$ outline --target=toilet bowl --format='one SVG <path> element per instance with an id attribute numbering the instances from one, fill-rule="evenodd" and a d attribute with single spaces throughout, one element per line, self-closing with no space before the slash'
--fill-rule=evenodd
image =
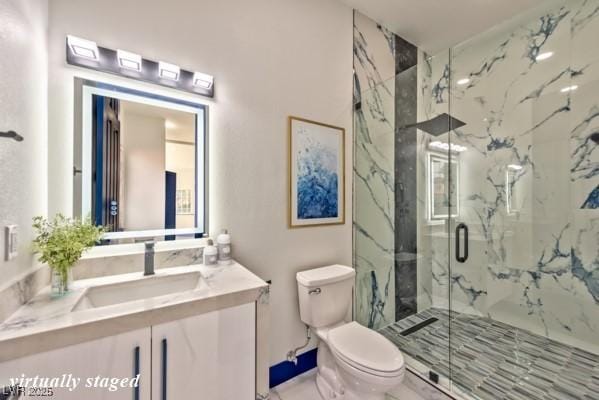
<path id="1" fill-rule="evenodd" d="M 351 322 L 328 329 L 317 329 L 316 333 L 320 340 L 318 351 L 318 373 L 324 372 L 323 379 L 317 379 L 317 384 L 321 396 L 325 399 L 339 399 L 341 395 L 344 400 L 375 400 L 384 399 L 384 394 L 400 385 L 404 377 L 405 370 L 403 356 L 396 346 L 378 333 L 355 322 Z M 335 373 L 335 377 L 331 380 L 331 371 Z M 337 385 L 328 383 L 330 381 L 337 383 Z"/>
<path id="2" fill-rule="evenodd" d="M 297 276 L 302 321 L 311 327 L 319 339 L 317 362 L 318 371 L 316 380 L 319 393 L 324 400 L 383 400 L 386 393 L 394 389 L 402 383 L 405 369 L 403 356 L 396 346 L 380 334 L 355 322 L 345 322 L 346 317 L 351 306 L 353 282 L 356 273 L 352 268 L 338 265 L 325 267 L 299 272 Z"/>

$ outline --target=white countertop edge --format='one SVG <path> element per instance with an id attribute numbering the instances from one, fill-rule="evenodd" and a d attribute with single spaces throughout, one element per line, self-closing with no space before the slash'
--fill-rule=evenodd
<path id="1" fill-rule="evenodd" d="M 73 293 L 58 300 L 49 300 L 49 287 L 45 288 L 31 301 L 23 306 L 0 326 L 0 362 L 54 349 L 114 335 L 149 326 L 172 321 L 217 310 L 257 301 L 268 284 L 237 262 L 227 266 L 209 267 L 202 265 L 179 267 L 157 270 L 157 273 L 171 274 L 181 272 L 200 271 L 209 286 L 202 289 L 162 296 L 152 299 L 140 300 L 116 305 L 81 311 L 71 312 L 72 308 L 84 293 L 86 288 L 98 284 L 127 281 L 139 273 L 124 274 L 76 281 Z M 47 311 L 50 315 L 38 315 Z"/>

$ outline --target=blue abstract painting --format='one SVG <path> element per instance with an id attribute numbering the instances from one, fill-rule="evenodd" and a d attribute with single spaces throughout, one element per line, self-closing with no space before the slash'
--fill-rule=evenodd
<path id="1" fill-rule="evenodd" d="M 321 223 L 342 223 L 341 219 L 342 207 L 341 201 L 342 197 L 343 155 L 343 131 L 336 128 L 321 125 L 302 120 L 293 120 L 291 126 L 292 186 L 292 225 L 309 225 Z"/>

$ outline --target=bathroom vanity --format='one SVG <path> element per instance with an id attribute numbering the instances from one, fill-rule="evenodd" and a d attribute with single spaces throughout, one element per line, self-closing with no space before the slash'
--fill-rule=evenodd
<path id="1" fill-rule="evenodd" d="M 11 378 L 56 378 L 52 389 L 55 399 L 111 399 L 162 400 L 191 398 L 253 400 L 268 392 L 267 330 L 268 306 L 268 285 L 241 265 L 234 263 L 228 266 L 208 267 L 201 265 L 158 269 L 156 275 L 144 277 L 140 272 L 94 278 L 75 281 L 69 295 L 56 299 L 51 298 L 47 287 L 0 326 L 0 385 L 9 385 Z M 39 381 L 26 385 L 37 390 L 31 394 L 44 394 Z M 132 381 L 139 373 L 139 386 Z"/>

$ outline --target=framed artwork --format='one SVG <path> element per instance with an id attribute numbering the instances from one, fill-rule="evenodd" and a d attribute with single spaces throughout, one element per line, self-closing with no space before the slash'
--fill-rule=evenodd
<path id="1" fill-rule="evenodd" d="M 290 228 L 324 225 L 345 224 L 345 129 L 296 117 L 289 117 L 289 190 L 288 223 Z"/>

